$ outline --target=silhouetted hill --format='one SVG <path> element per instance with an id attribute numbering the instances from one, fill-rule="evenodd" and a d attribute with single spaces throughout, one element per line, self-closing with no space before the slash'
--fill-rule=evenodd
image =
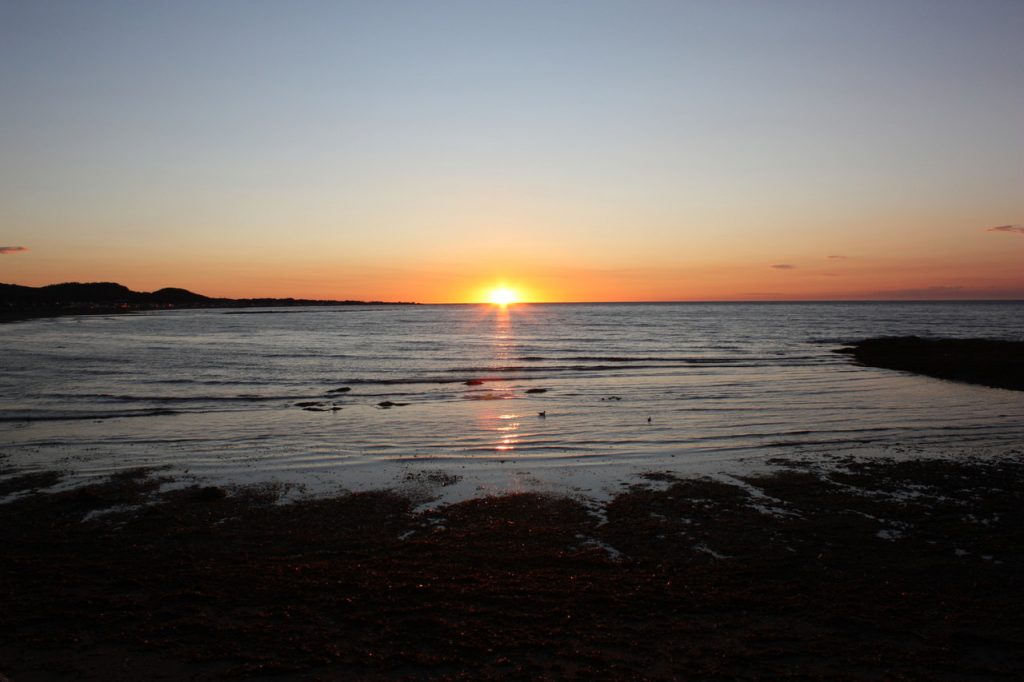
<path id="1" fill-rule="evenodd" d="M 0 284 L 0 301 L 7 303 L 12 302 L 30 302 L 51 304 L 85 302 L 107 303 L 118 302 L 130 302 L 142 300 L 150 294 L 134 292 L 122 285 L 108 282 L 94 283 L 85 283 L 69 282 L 38 287 L 34 287 L 6 284 Z"/>
<path id="2" fill-rule="evenodd" d="M 36 287 L 0 283 L 0 321 L 68 314 L 86 314 L 174 308 L 229 308 L 358 305 L 369 302 L 346 300 L 320 300 L 285 298 L 265 298 L 243 299 L 213 298 L 175 287 L 163 288 L 153 292 L 136 292 L 120 284 L 109 282 L 87 283 L 70 282 Z"/>
<path id="3" fill-rule="evenodd" d="M 100 301 L 129 301 L 145 295 L 133 291 L 122 285 L 110 282 L 92 283 L 83 283 L 71 282 L 44 286 L 38 289 L 39 295 L 51 300 Z"/>
<path id="4" fill-rule="evenodd" d="M 164 303 L 198 303 L 213 300 L 208 297 L 181 288 L 171 287 L 167 287 L 156 291 L 148 295 L 152 300 Z"/>

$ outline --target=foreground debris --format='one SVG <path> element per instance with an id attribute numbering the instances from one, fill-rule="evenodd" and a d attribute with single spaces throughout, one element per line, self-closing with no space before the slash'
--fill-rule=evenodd
<path id="1" fill-rule="evenodd" d="M 779 473 L 759 478 L 680 479 L 656 471 L 597 511 L 571 499 L 526 494 L 483 498 L 418 513 L 408 498 L 386 491 L 276 504 L 280 489 L 189 488 L 160 493 L 161 478 L 133 471 L 98 484 L 60 493 L 33 492 L 0 506 L 0 672 L 16 681 L 78 679 L 475 679 L 706 679 L 1009 679 L 1024 676 L 1024 569 L 1024 465 L 1021 457 L 999 460 L 836 460 L 830 466 L 778 460 Z M 53 476 L 28 475 L 5 480 L 6 493 L 53 485 Z"/>

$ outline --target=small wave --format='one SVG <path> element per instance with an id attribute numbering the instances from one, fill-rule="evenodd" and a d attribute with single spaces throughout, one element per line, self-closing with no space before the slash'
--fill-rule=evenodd
<path id="1" fill-rule="evenodd" d="M 381 379 L 352 378 L 348 379 L 344 379 L 334 382 L 340 385 L 405 385 L 428 384 L 449 384 L 462 383 L 465 379 L 457 378 L 423 377 L 402 377 L 404 378 Z"/>
<path id="2" fill-rule="evenodd" d="M 792 355 L 785 352 L 781 352 L 768 356 L 632 356 L 581 355 L 559 357 L 527 356 L 516 358 L 520 361 L 537 362 L 557 361 L 582 362 L 645 363 L 669 366 L 674 365 L 730 365 L 753 366 L 775 364 L 820 359 L 819 355 Z"/>
<path id="3" fill-rule="evenodd" d="M 809 440 L 794 440 L 776 441 L 763 444 L 763 447 L 770 448 L 805 446 L 840 446 L 854 444 L 863 445 L 877 442 L 882 439 L 874 438 L 850 438 L 848 439 L 831 439 Z"/>
<path id="4" fill-rule="evenodd" d="M 203 385 L 238 385 L 244 383 L 238 381 L 230 380 L 208 379 L 167 378 L 160 378 L 162 379 L 138 380 L 137 383 L 152 384 L 163 384 L 186 385 L 190 384 Z"/>
<path id="5" fill-rule="evenodd" d="M 718 366 L 743 367 L 770 367 L 789 363 L 790 358 L 738 358 L 734 359 L 690 359 L 684 363 L 649 359 L 624 361 L 620 364 L 577 364 L 536 366 L 516 365 L 489 367 L 459 367 L 440 370 L 446 374 L 485 375 L 492 373 L 591 372 L 616 372 L 643 369 L 678 369 L 682 366 L 689 365 L 713 367 Z"/>
<path id="6" fill-rule="evenodd" d="M 0 422 L 45 421 L 103 420 L 108 419 L 178 415 L 186 412 L 162 408 L 155 409 L 106 412 L 84 413 L 58 414 L 26 414 L 18 416 L 6 415 L 0 416 Z"/>
<path id="7" fill-rule="evenodd" d="M 662 356 L 630 356 L 586 355 L 570 355 L 557 357 L 535 356 L 523 356 L 516 359 L 520 361 L 529 362 L 543 362 L 559 360 L 577 362 L 611 362 L 622 363 L 645 362 L 662 362 L 685 363 L 701 361 L 701 358 Z"/>
<path id="8" fill-rule="evenodd" d="M 466 367 L 441 370 L 446 373 L 455 373 L 469 375 L 496 373 L 521 373 L 554 372 L 597 371 L 612 371 L 630 369 L 648 369 L 669 368 L 674 365 L 658 364 L 649 364 L 645 365 L 632 365 L 628 366 L 616 365 L 552 365 L 540 367 L 519 365 L 491 367 Z"/>
<path id="9" fill-rule="evenodd" d="M 537 380 L 549 375 L 580 372 L 626 372 L 640 370 L 679 370 L 683 366 L 678 363 L 632 361 L 619 364 L 582 364 L 533 366 L 525 365 L 458 367 L 436 370 L 442 374 L 386 378 L 339 378 L 335 383 L 343 385 L 381 385 L 452 384 L 463 383 L 468 380 L 495 381 L 515 379 L 522 380 Z M 705 360 L 693 359 L 687 360 L 691 365 L 711 368 L 718 366 L 761 368 L 790 364 L 790 358 L 772 358 L 770 363 L 763 359 Z M 517 377 L 505 375 L 525 375 Z M 455 377 L 444 375 L 460 375 Z"/>
<path id="10" fill-rule="evenodd" d="M 518 455 L 521 456 L 533 452 L 565 452 L 583 450 L 573 444 L 569 444 L 554 446 L 540 446 L 517 444 L 513 446 L 504 446 L 500 445 L 471 447 L 464 450 L 467 452 L 482 452 L 495 453 L 507 456 L 509 458 L 513 458 Z"/>
<path id="11" fill-rule="evenodd" d="M 309 397 L 305 395 L 259 395 L 255 394 L 223 395 L 164 396 L 156 395 L 138 395 L 100 394 L 51 394 L 47 396 L 52 399 L 71 400 L 91 399 L 106 402 L 131 402 L 144 403 L 148 402 L 167 403 L 189 403 L 198 402 L 202 403 L 231 402 L 257 402 L 284 401 Z"/>

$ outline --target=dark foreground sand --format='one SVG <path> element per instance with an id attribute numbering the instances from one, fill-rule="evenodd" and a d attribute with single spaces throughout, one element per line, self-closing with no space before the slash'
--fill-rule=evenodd
<path id="1" fill-rule="evenodd" d="M 745 479 L 757 489 L 708 479 L 681 480 L 657 473 L 594 512 L 576 501 L 529 494 L 483 498 L 416 514 L 407 498 L 381 491 L 276 506 L 274 489 L 189 488 L 158 495 L 159 478 L 139 472 L 64 493 L 35 492 L 0 507 L 0 671 L 12 680 L 265 679 L 1021 679 L 1024 668 L 1024 455 L 997 461 L 835 461 L 835 469 L 780 460 L 776 476 Z M 55 473 L 9 479 L 1 493 L 50 485 Z"/>

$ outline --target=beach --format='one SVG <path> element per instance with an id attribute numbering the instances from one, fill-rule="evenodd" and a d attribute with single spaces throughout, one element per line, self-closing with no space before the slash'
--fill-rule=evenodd
<path id="1" fill-rule="evenodd" d="M 1011 679 L 1023 675 L 1024 453 L 1020 448 L 1024 393 L 963 382 L 963 367 L 989 356 L 987 344 L 962 340 L 981 323 L 1010 339 L 1021 338 L 1019 304 L 590 305 L 525 307 L 501 316 L 479 307 L 301 309 L 241 315 L 220 311 L 184 311 L 45 320 L 6 326 L 0 452 L 0 674 L 11 680 L 264 679 Z M 943 343 L 982 352 L 945 358 L 946 379 L 842 350 L 874 345 L 862 331 L 877 328 L 898 348 L 930 326 L 942 326 L 959 337 Z"/>
<path id="2" fill-rule="evenodd" d="M 104 482 L 47 494 L 59 474 L 34 474 L 7 480 L 4 492 L 25 494 L 0 508 L 1 565 L 0 670 L 12 680 L 131 679 L 1010 679 L 1024 673 L 1021 576 L 1024 572 L 1024 456 L 997 459 L 774 460 L 775 473 L 766 476 L 682 478 L 656 470 L 604 504 L 530 493 L 483 497 L 437 508 L 386 490 L 277 504 L 279 487 L 167 487 L 158 472 L 128 471 Z"/>

